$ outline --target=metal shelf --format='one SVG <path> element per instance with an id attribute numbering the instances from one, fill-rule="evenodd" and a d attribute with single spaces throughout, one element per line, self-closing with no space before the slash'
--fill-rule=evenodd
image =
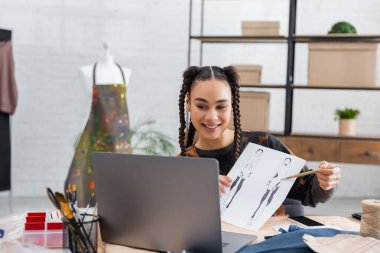
<path id="1" fill-rule="evenodd" d="M 268 88 L 272 89 L 273 88 L 278 89 L 282 89 L 286 88 L 286 85 L 271 85 L 262 84 L 258 85 L 241 85 L 238 87 L 243 88 L 260 88 L 265 89 L 265 88 L 269 89 Z"/>
<path id="2" fill-rule="evenodd" d="M 299 85 L 290 85 L 291 90 L 292 89 L 308 89 L 313 90 L 317 89 L 322 90 L 355 90 L 362 91 L 360 90 L 367 91 L 365 90 L 372 91 L 380 91 L 380 86 L 378 87 L 355 87 L 349 86 L 351 87 L 333 86 L 319 86 Z M 257 85 L 240 85 L 240 88 L 257 88 L 266 89 L 264 88 L 270 89 L 272 88 L 283 89 L 288 87 L 285 85 L 274 85 L 264 84 L 261 84 Z"/>
<path id="3" fill-rule="evenodd" d="M 214 35 L 204 36 L 198 35 L 199 36 L 193 35 L 189 38 L 198 40 L 204 43 L 288 43 L 288 37 L 284 36 L 244 36 Z M 332 35 L 293 35 L 294 41 L 298 43 L 323 42 L 359 42 L 376 43 L 380 43 L 380 35 L 347 35 L 341 34 L 337 35 L 336 34 Z"/>
<path id="4" fill-rule="evenodd" d="M 375 91 L 380 90 L 380 87 L 358 87 L 360 86 L 355 87 L 351 87 L 331 86 L 318 86 L 300 85 L 292 85 L 292 88 L 295 89 L 310 89 L 315 90 L 313 89 L 328 90 L 368 90 Z"/>
<path id="5" fill-rule="evenodd" d="M 274 132 L 270 134 L 272 134 L 279 137 L 288 137 L 303 138 L 307 138 L 326 139 L 332 139 L 351 140 L 359 140 L 376 141 L 380 141 L 380 136 L 378 135 L 365 135 L 347 136 L 342 136 L 334 134 L 326 134 L 320 133 L 322 134 L 298 133 L 294 133 L 294 132 L 289 135 L 284 135 L 283 133 L 275 132 Z"/>
<path id="6" fill-rule="evenodd" d="M 380 35 L 357 35 L 347 34 L 349 35 L 341 34 L 332 34 L 330 35 L 293 35 L 294 41 L 298 43 L 322 42 L 359 42 L 376 43 L 380 43 Z"/>
<path id="7" fill-rule="evenodd" d="M 287 37 L 283 36 L 227 36 L 220 35 L 216 36 L 190 36 L 191 39 L 195 39 L 200 41 L 204 43 L 287 43 Z"/>

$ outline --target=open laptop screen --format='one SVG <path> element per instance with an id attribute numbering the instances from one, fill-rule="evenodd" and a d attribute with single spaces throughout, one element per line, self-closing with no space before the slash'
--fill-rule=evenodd
<path id="1" fill-rule="evenodd" d="M 203 158 L 169 157 L 104 153 L 94 153 L 93 160 L 96 189 L 96 196 L 98 203 L 98 210 L 101 220 L 101 232 L 103 240 L 108 243 L 123 245 L 154 250 L 180 252 L 184 250 L 199 252 L 222 252 L 220 211 L 219 202 L 218 173 L 218 162 L 214 159 Z"/>

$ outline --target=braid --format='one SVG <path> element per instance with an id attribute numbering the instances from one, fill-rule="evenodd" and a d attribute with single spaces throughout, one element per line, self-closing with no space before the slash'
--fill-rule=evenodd
<path id="1" fill-rule="evenodd" d="M 237 160 L 240 155 L 241 133 L 240 112 L 240 108 L 239 106 L 240 102 L 239 85 L 238 83 L 239 77 L 235 68 L 231 66 L 228 66 L 223 68 L 223 72 L 224 72 L 231 87 L 232 99 L 233 114 L 234 128 L 234 157 L 235 161 Z"/>
<path id="2" fill-rule="evenodd" d="M 189 128 L 187 134 L 186 148 L 187 148 L 192 145 L 193 145 L 194 138 L 195 132 L 196 130 L 191 121 L 190 120 Z"/>
<path id="3" fill-rule="evenodd" d="M 239 109 L 240 98 L 238 86 L 237 88 L 233 94 L 233 111 L 234 117 L 233 115 L 234 125 L 234 155 L 235 161 L 237 160 L 240 155 L 241 132 L 241 126 L 240 119 L 241 115 L 240 114 L 240 107 Z"/>
<path id="4" fill-rule="evenodd" d="M 181 156 L 185 156 L 186 150 L 184 143 L 185 135 L 186 122 L 185 119 L 184 107 L 186 91 L 185 88 L 187 87 L 183 87 L 180 92 L 179 101 L 179 116 L 180 120 L 179 137 L 179 143 L 181 151 L 180 154 Z"/>
<path id="5" fill-rule="evenodd" d="M 185 111 L 185 105 L 186 95 L 190 91 L 191 87 L 192 84 L 198 74 L 200 70 L 200 68 L 195 66 L 190 66 L 183 74 L 183 82 L 179 97 L 179 116 L 180 120 L 179 135 L 179 143 L 181 151 L 180 154 L 182 156 L 186 156 L 186 149 L 187 145 L 185 143 L 185 132 L 186 128 Z M 191 140 L 192 139 L 193 139 L 194 134 L 193 132 Z M 186 139 L 188 139 L 187 143 L 189 143 L 189 137 Z M 192 128 L 194 128 L 191 123 Z"/>

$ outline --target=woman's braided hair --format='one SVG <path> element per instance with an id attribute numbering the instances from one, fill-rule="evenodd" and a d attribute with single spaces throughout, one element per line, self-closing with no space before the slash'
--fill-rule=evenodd
<path id="1" fill-rule="evenodd" d="M 188 130 L 186 126 L 185 113 L 185 107 L 186 95 L 188 94 L 190 99 L 190 93 L 196 81 L 204 81 L 214 79 L 228 82 L 231 89 L 234 127 L 234 159 L 236 161 L 240 154 L 241 131 L 239 101 L 240 102 L 238 75 L 234 67 L 230 66 L 222 68 L 214 66 L 208 66 L 202 67 L 190 66 L 183 74 L 183 82 L 179 97 L 179 116 L 180 120 L 179 137 L 179 143 L 181 150 L 180 156 L 187 156 L 186 151 L 189 146 L 193 145 L 194 137 L 196 130 L 190 120 Z"/>

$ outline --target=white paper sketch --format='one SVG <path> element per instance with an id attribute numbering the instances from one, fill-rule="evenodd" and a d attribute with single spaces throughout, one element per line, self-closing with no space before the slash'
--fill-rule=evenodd
<path id="1" fill-rule="evenodd" d="M 304 165 L 305 161 L 295 156 L 284 153 L 255 144 L 249 143 L 227 176 L 232 178 L 233 182 L 230 188 L 226 188 L 226 192 L 221 195 L 220 204 L 221 202 L 221 216 L 223 221 L 253 230 L 259 229 L 273 214 L 283 202 L 296 179 L 280 180 L 284 177 L 298 173 Z"/>
<path id="2" fill-rule="evenodd" d="M 233 181 L 226 197 L 222 205 L 221 212 L 222 215 L 229 207 L 232 203 L 233 200 L 241 189 L 244 183 L 244 181 L 248 179 L 252 175 L 257 164 L 260 159 L 263 152 L 263 149 L 259 148 L 260 149 L 257 149 L 254 155 L 244 164 L 242 169 L 241 169 L 239 174 Z"/>
<path id="3" fill-rule="evenodd" d="M 267 189 L 265 193 L 261 199 L 259 204 L 252 215 L 249 220 L 248 225 L 252 224 L 253 221 L 255 216 L 260 214 L 265 208 L 267 206 L 270 204 L 274 197 L 280 187 L 281 182 L 283 181 L 282 178 L 286 177 L 286 172 L 288 167 L 291 163 L 291 158 L 288 157 L 284 159 L 282 166 L 280 166 L 278 171 L 270 178 L 267 184 Z"/>

